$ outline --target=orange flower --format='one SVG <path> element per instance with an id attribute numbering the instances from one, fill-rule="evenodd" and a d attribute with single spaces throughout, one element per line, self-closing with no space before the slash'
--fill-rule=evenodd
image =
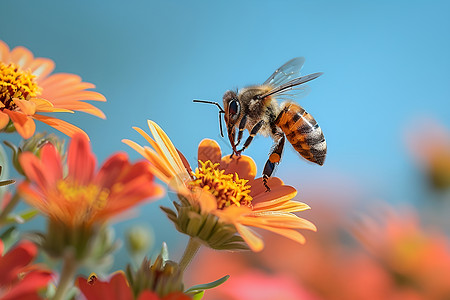
<path id="1" fill-rule="evenodd" d="M 111 300 L 134 300 L 133 292 L 127 281 L 123 272 L 117 272 L 107 281 L 103 281 L 92 275 L 89 279 L 79 278 L 77 280 L 77 285 L 86 300 L 108 299 Z M 155 293 L 148 290 L 145 290 L 140 293 L 136 299 L 141 300 L 190 300 L 190 297 L 180 292 L 175 292 L 161 298 Z"/>
<path id="2" fill-rule="evenodd" d="M 365 217 L 355 230 L 356 235 L 362 243 L 396 280 L 399 286 L 406 286 L 422 295 L 424 299 L 450 299 L 450 245 L 448 239 L 442 233 L 429 231 L 422 229 L 417 215 L 411 211 L 399 213 L 387 208 L 378 218 Z"/>
<path id="3" fill-rule="evenodd" d="M 253 160 L 247 156 L 232 159 L 228 156 L 221 157 L 221 150 L 215 141 L 206 139 L 201 142 L 198 149 L 199 166 L 195 172 L 191 172 L 186 160 L 178 151 L 164 132 L 155 122 L 148 121 L 149 127 L 154 139 L 141 129 L 135 128 L 149 142 L 152 147 L 143 147 L 129 140 L 122 140 L 127 144 L 144 156 L 150 163 L 153 173 L 176 191 L 180 197 L 181 205 L 176 204 L 177 213 L 164 209 L 169 217 L 176 225 L 178 230 L 191 236 L 198 238 L 212 248 L 221 249 L 235 249 L 237 242 L 233 232 L 226 232 L 232 227 L 253 251 L 261 251 L 264 246 L 262 239 L 249 227 L 256 227 L 268 230 L 289 238 L 301 243 L 305 242 L 304 236 L 296 230 L 303 229 L 316 230 L 315 226 L 310 222 L 297 216 L 292 213 L 310 209 L 306 204 L 291 200 L 297 193 L 293 187 L 285 185 L 279 178 L 272 178 L 268 181 L 272 191 L 267 193 L 261 178 L 255 179 L 256 171 L 256 166 Z M 221 248 L 220 243 L 229 237 L 229 245 Z M 228 228 L 216 226 L 216 222 Z"/>
<path id="4" fill-rule="evenodd" d="M 163 191 L 161 187 L 155 184 L 148 163 L 143 161 L 133 164 L 129 163 L 126 153 L 118 153 L 109 158 L 102 166 L 99 171 L 95 173 L 96 163 L 95 155 L 91 152 L 89 141 L 83 134 L 76 134 L 71 141 L 68 152 L 68 174 L 64 177 L 62 160 L 55 147 L 49 143 L 42 147 L 40 158 L 29 152 L 23 153 L 19 159 L 22 167 L 29 181 L 22 182 L 19 187 L 20 193 L 30 205 L 35 207 L 51 218 L 72 227 L 81 226 L 89 226 L 95 223 L 101 223 L 150 197 L 157 197 L 162 195 Z"/>
<path id="5" fill-rule="evenodd" d="M 47 112 L 65 112 L 82 111 L 102 118 L 106 118 L 102 111 L 94 106 L 80 100 L 107 101 L 101 93 L 86 90 L 96 87 L 90 83 L 82 82 L 80 77 L 73 74 L 61 73 L 50 75 L 55 66 L 52 60 L 45 58 L 34 58 L 33 54 L 27 49 L 19 46 L 10 51 L 8 45 L 0 40 L 0 130 L 6 128 L 10 121 L 21 136 L 26 139 L 31 137 L 35 131 L 34 118 L 72 137 L 77 132 L 85 133 L 78 127 L 54 117 L 46 116 L 36 113 Z"/>
<path id="6" fill-rule="evenodd" d="M 37 249 L 35 245 L 27 240 L 20 243 L 6 254 L 4 253 L 4 244 L 0 239 L 0 298 L 4 300 L 21 299 L 40 299 L 38 296 L 38 292 L 41 288 L 45 288 L 53 276 L 51 272 L 45 270 L 41 270 L 38 266 L 30 264 L 37 254 Z"/>

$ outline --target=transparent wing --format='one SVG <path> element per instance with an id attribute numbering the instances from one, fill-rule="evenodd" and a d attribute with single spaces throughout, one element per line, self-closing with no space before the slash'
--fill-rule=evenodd
<path id="1" fill-rule="evenodd" d="M 300 75 L 300 71 L 305 61 L 304 57 L 297 57 L 290 60 L 283 65 L 274 72 L 262 85 L 270 85 L 274 87 L 284 84 Z"/>
<path id="2" fill-rule="evenodd" d="M 309 92 L 309 87 L 303 84 L 316 78 L 322 75 L 324 73 L 315 73 L 296 78 L 289 81 L 274 88 L 268 92 L 258 97 L 262 99 L 269 96 L 277 96 L 275 97 L 284 96 L 298 96 Z"/>

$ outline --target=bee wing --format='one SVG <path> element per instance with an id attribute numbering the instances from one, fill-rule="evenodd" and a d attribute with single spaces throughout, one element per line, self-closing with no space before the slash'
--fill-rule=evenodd
<path id="1" fill-rule="evenodd" d="M 303 84 L 316 78 L 324 74 L 320 72 L 319 73 L 315 73 L 293 79 L 279 86 L 274 88 L 268 92 L 264 94 L 259 97 L 261 99 L 270 96 L 277 95 L 275 96 L 284 95 L 294 95 L 304 93 L 309 91 L 309 86 L 299 86 Z"/>
<path id="2" fill-rule="evenodd" d="M 300 75 L 300 71 L 305 61 L 304 57 L 297 57 L 290 60 L 283 65 L 274 72 L 262 85 L 270 85 L 276 87 L 281 85 L 299 76 Z"/>

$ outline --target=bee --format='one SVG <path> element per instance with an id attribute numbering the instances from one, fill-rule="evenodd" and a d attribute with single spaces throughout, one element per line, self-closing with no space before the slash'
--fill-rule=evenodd
<path id="1" fill-rule="evenodd" d="M 290 60 L 280 67 L 262 84 L 245 87 L 237 91 L 227 90 L 223 97 L 223 109 L 218 102 L 199 100 L 193 100 L 196 102 L 214 104 L 219 108 L 219 119 L 221 135 L 223 136 L 221 117 L 223 113 L 228 136 L 233 152 L 231 156 L 235 155 L 239 156 L 251 143 L 254 137 L 258 134 L 271 137 L 274 143 L 269 153 L 269 157 L 263 169 L 263 183 L 268 192 L 270 189 L 267 182 L 280 162 L 286 138 L 298 153 L 304 158 L 319 165 L 323 165 L 326 157 L 327 147 L 323 132 L 314 118 L 298 104 L 292 101 L 293 97 L 306 94 L 310 88 L 304 84 L 324 74 L 319 72 L 299 77 L 301 69 L 305 61 L 303 57 L 298 57 Z M 250 132 L 242 147 L 238 150 L 237 148 L 241 142 L 245 128 Z M 286 100 L 280 104 L 279 100 Z"/>

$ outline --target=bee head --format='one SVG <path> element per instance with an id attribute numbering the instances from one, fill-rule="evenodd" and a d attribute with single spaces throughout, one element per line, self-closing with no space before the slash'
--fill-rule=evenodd
<path id="1" fill-rule="evenodd" d="M 231 91 L 227 91 L 224 95 L 223 97 L 224 109 L 225 113 L 224 115 L 225 121 L 228 127 L 228 129 L 232 128 L 237 122 L 240 116 L 241 110 L 241 108 L 239 100 L 237 96 L 236 92 Z"/>

